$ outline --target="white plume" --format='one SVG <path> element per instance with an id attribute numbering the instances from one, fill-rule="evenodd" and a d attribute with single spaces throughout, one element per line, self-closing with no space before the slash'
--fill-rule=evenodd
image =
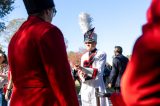
<path id="1" fill-rule="evenodd" d="M 79 24 L 83 34 L 85 33 L 92 28 L 92 20 L 93 20 L 91 16 L 87 13 L 82 12 L 82 13 L 79 14 Z"/>

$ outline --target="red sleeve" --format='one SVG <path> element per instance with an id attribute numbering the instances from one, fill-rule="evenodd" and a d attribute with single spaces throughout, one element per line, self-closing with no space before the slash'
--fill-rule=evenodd
<path id="1" fill-rule="evenodd" d="M 93 71 L 92 78 L 95 79 L 97 75 L 98 71 L 98 69 L 94 68 L 93 67 Z"/>
<path id="2" fill-rule="evenodd" d="M 149 35 L 142 35 L 142 37 L 136 42 L 131 59 L 123 76 L 122 79 L 121 85 L 122 89 L 122 95 L 124 100 L 127 105 L 128 106 L 159 106 L 160 104 L 160 63 L 160 47 L 158 39 L 160 39 L 160 37 L 154 39 L 152 35 L 154 34 L 150 33 L 148 33 L 152 36 L 148 37 L 147 36 Z M 157 37 L 159 36 L 154 36 Z"/>
<path id="3" fill-rule="evenodd" d="M 60 104 L 61 106 L 65 105 L 72 106 L 78 106 L 78 102 L 75 87 L 75 85 L 72 77 L 71 74 L 70 66 L 69 65 L 67 56 L 66 49 L 63 36 L 61 32 L 58 28 L 54 27 L 53 29 L 49 30 L 41 40 L 40 43 L 39 48 L 40 46 L 41 57 L 49 80 L 52 87 L 53 92 L 56 98 Z"/>

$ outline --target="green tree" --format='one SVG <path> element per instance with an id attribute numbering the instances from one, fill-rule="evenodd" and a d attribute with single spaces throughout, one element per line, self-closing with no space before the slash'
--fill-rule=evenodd
<path id="1" fill-rule="evenodd" d="M 11 38 L 13 35 L 24 21 L 26 20 L 22 18 L 23 19 L 17 19 L 11 20 L 4 30 L 0 32 L 0 44 L 4 50 L 7 50 L 8 46 L 9 43 Z"/>
<path id="2" fill-rule="evenodd" d="M 0 23 L 0 31 L 2 31 L 5 27 L 5 23 L 2 21 L 5 16 L 10 13 L 13 9 L 13 4 L 15 0 L 0 0 L 0 20 L 1 18 Z"/>
<path id="3" fill-rule="evenodd" d="M 71 65 L 72 68 L 72 65 L 79 64 L 80 64 L 81 57 L 87 50 L 83 48 L 79 48 L 79 51 L 78 52 L 70 51 L 68 53 L 68 59 Z"/>

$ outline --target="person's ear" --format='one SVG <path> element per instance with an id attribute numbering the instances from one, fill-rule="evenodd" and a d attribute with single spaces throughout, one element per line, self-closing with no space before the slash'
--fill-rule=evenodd
<path id="1" fill-rule="evenodd" d="M 97 42 L 94 42 L 95 47 L 97 44 Z"/>

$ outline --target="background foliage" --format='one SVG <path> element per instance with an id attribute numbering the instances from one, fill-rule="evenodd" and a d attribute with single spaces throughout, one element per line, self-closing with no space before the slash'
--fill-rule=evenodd
<path id="1" fill-rule="evenodd" d="M 2 31 L 5 27 L 5 22 L 3 20 L 4 17 L 11 12 L 14 8 L 13 9 L 13 4 L 15 0 L 0 0 L 0 31 Z"/>

